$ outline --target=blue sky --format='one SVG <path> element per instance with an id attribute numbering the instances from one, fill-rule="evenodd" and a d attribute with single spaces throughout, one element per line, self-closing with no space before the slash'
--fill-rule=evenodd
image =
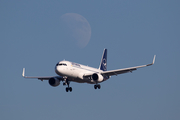
<path id="1" fill-rule="evenodd" d="M 180 118 L 180 80 L 179 70 L 180 64 L 180 41 L 180 23 L 179 6 L 180 2 L 176 0 L 135 0 L 116 0 L 110 1 L 106 0 L 102 1 L 95 0 L 87 1 L 68 1 L 64 0 L 60 1 L 56 0 L 51 1 L 47 0 L 33 0 L 29 1 L 21 0 L 0 0 L 0 64 L 0 119 L 7 120 L 13 119 L 24 120 L 30 120 L 34 119 L 45 120 L 53 119 L 54 120 L 65 119 L 69 120 L 76 119 L 83 120 L 102 119 L 107 120 L 111 119 L 136 120 L 179 120 Z M 158 55 L 155 64 L 152 66 L 140 69 L 131 73 L 115 76 L 100 85 L 103 87 L 99 90 L 94 90 L 93 85 L 87 84 L 70 83 L 73 89 L 72 93 L 65 93 L 65 86 L 51 87 L 46 80 L 42 82 L 38 80 L 24 79 L 21 75 L 23 67 L 26 67 L 26 75 L 41 76 L 55 76 L 54 67 L 57 62 L 64 59 L 98 68 L 101 57 L 104 48 L 108 48 L 108 70 L 129 67 L 151 63 L 154 54 Z M 88 44 L 85 48 L 81 48 L 76 47 L 66 38 L 62 37 L 62 30 L 60 27 L 60 17 L 67 13 L 76 13 L 81 15 L 86 18 L 91 27 L 91 38 Z"/>

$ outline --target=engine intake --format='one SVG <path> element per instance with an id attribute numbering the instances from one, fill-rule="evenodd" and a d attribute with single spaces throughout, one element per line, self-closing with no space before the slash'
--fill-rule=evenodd
<path id="1" fill-rule="evenodd" d="M 92 75 L 92 79 L 95 81 L 102 82 L 103 80 L 103 76 L 100 74 L 95 73 Z"/>
<path id="2" fill-rule="evenodd" d="M 60 80 L 56 78 L 50 78 L 49 80 L 49 84 L 54 87 L 58 86 L 60 84 Z"/>
<path id="3" fill-rule="evenodd" d="M 98 80 L 98 76 L 95 72 L 92 76 L 92 79 L 96 81 Z"/>

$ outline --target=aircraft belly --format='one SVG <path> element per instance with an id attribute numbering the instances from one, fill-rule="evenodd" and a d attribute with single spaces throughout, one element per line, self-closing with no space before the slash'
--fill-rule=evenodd
<path id="1" fill-rule="evenodd" d="M 76 78 L 70 77 L 68 79 L 73 82 L 82 83 L 94 84 L 96 83 L 92 80 L 88 79 L 81 79 L 77 77 Z"/>

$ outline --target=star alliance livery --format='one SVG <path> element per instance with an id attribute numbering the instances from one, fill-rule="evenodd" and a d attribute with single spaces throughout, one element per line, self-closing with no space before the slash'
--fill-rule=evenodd
<path id="1" fill-rule="evenodd" d="M 152 65 L 154 64 L 156 56 L 154 54 L 153 62 L 150 64 L 133 67 L 126 68 L 122 69 L 111 70 L 107 71 L 107 49 L 104 49 L 102 57 L 99 68 L 94 68 L 76 63 L 68 61 L 61 61 L 57 63 L 55 67 L 55 71 L 58 76 L 44 77 L 33 77 L 25 76 L 25 68 L 23 68 L 22 76 L 25 78 L 38 79 L 42 81 L 44 80 L 48 80 L 50 85 L 54 87 L 58 86 L 62 80 L 63 84 L 63 85 L 67 85 L 69 87 L 66 87 L 66 92 L 70 91 L 70 92 L 72 91 L 72 87 L 69 86 L 71 81 L 73 82 L 84 83 L 94 84 L 94 88 L 97 89 L 97 88 L 100 89 L 101 87 L 99 83 L 103 82 L 109 79 L 111 76 L 126 73 L 131 72 L 140 68 Z"/>

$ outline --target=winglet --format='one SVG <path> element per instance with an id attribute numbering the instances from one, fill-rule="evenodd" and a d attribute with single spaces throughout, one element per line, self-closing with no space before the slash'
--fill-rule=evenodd
<path id="1" fill-rule="evenodd" d="M 155 54 L 153 60 L 152 64 L 156 63 L 155 62 L 156 55 Z"/>
<path id="2" fill-rule="evenodd" d="M 25 77 L 25 68 L 23 68 L 22 76 Z"/>
<path id="3" fill-rule="evenodd" d="M 153 62 L 150 64 L 145 65 L 148 66 L 149 66 L 154 64 L 155 62 L 156 55 L 154 55 Z"/>

